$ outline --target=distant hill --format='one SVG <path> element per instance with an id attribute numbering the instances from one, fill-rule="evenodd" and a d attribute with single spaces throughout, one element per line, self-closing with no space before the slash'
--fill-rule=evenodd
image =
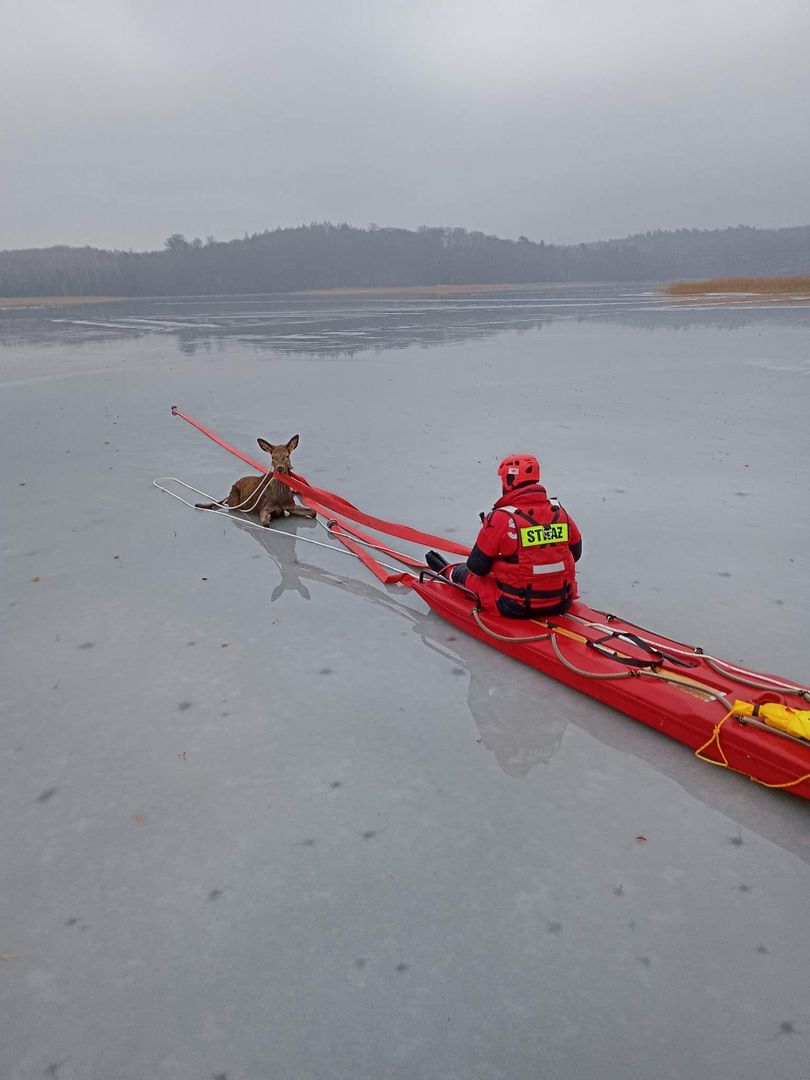
<path id="1" fill-rule="evenodd" d="M 269 230 L 229 241 L 187 239 L 178 233 L 168 238 L 162 251 L 136 252 L 65 246 L 0 252 L 0 296 L 139 296 L 202 295 L 283 292 L 321 288 L 562 282 L 625 281 L 657 282 L 685 278 L 810 274 L 810 225 L 772 230 L 741 226 L 719 230 L 685 229 L 638 234 L 622 239 L 572 245 L 553 245 L 521 238 L 515 241 L 458 228 L 426 227 L 414 230 L 315 223 L 307 226 Z"/>

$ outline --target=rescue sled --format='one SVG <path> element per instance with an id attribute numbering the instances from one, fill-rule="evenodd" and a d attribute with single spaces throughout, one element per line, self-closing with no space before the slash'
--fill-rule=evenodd
<path id="1" fill-rule="evenodd" d="M 757 672 L 707 654 L 701 647 L 684 645 L 576 600 L 564 615 L 518 621 L 480 610 L 475 594 L 426 568 L 423 562 L 391 548 L 359 529 L 358 525 L 466 558 L 469 549 L 457 543 L 364 513 L 338 495 L 310 485 L 303 477 L 294 474 L 278 477 L 295 491 L 303 503 L 327 519 L 324 527 L 385 584 L 412 588 L 434 612 L 465 632 L 545 674 L 691 747 L 701 760 L 742 773 L 759 784 L 810 798 L 810 688 L 769 674 Z M 172 406 L 172 411 L 231 453 L 263 473 L 266 469 Z M 382 563 L 372 552 L 392 558 L 408 569 L 399 571 Z"/>

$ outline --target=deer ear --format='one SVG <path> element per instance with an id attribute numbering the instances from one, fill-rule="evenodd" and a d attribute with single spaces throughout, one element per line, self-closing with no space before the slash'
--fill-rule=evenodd
<path id="1" fill-rule="evenodd" d="M 299 442 L 299 436 L 300 435 L 296 434 L 288 441 L 287 446 L 288 452 L 292 452 L 297 446 Z"/>
<path id="2" fill-rule="evenodd" d="M 270 454 L 272 454 L 274 447 L 271 443 L 262 438 L 257 438 L 257 442 L 260 448 Z"/>

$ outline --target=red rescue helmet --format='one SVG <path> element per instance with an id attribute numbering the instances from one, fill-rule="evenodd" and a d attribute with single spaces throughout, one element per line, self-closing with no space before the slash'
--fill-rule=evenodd
<path id="1" fill-rule="evenodd" d="M 503 459 L 498 468 L 498 474 L 501 479 L 502 489 L 506 492 L 519 485 L 530 482 L 535 483 L 540 483 L 540 465 L 537 458 L 532 455 L 519 454 L 509 456 Z"/>

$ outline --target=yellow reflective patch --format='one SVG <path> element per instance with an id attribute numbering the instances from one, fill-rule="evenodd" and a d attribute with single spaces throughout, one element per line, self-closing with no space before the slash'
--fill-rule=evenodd
<path id="1" fill-rule="evenodd" d="M 520 529 L 520 538 L 522 546 L 534 546 L 558 543 L 568 543 L 569 537 L 568 522 L 526 527 Z"/>

